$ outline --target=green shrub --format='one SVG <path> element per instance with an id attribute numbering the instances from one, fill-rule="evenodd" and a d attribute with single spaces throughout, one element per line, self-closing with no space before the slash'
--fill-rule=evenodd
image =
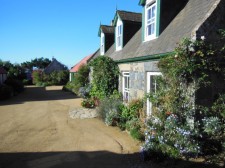
<path id="1" fill-rule="evenodd" d="M 90 70 L 88 65 L 83 64 L 75 74 L 74 76 L 74 80 L 70 82 L 69 82 L 64 86 L 66 90 L 70 91 L 84 98 L 86 98 L 89 96 L 84 96 L 84 92 L 82 93 L 80 92 L 84 91 L 84 90 L 89 92 L 89 74 Z M 88 92 L 87 94 L 89 94 Z"/>
<path id="2" fill-rule="evenodd" d="M 67 84 L 63 86 L 62 90 L 65 91 L 71 91 L 72 93 L 72 87 L 73 89 L 72 82 L 68 81 L 70 82 L 65 83 Z"/>
<path id="3" fill-rule="evenodd" d="M 105 122 L 107 126 L 117 126 L 119 122 L 119 118 L 118 111 L 114 108 L 112 109 L 110 109 L 106 114 L 105 118 Z"/>
<path id="4" fill-rule="evenodd" d="M 84 99 L 81 103 L 82 107 L 87 108 L 94 108 L 95 106 L 94 100 L 92 99 Z"/>
<path id="5" fill-rule="evenodd" d="M 223 145 L 225 134 L 224 135 L 225 130 L 224 125 L 225 125 L 224 116 L 225 105 L 224 104 L 225 96 L 221 95 L 213 104 L 201 104 L 195 100 L 197 94 L 200 89 L 210 85 L 212 82 L 209 74 L 216 74 L 225 80 L 224 65 L 220 63 L 225 61 L 225 50 L 216 47 L 201 40 L 193 41 L 186 39 L 175 49 L 175 53 L 163 58 L 159 62 L 159 68 L 163 74 L 161 78 L 158 82 L 158 92 L 147 96 L 151 101 L 153 106 L 152 110 L 153 112 L 146 125 L 145 139 L 145 143 L 143 146 L 143 150 L 148 152 L 151 156 L 151 153 L 156 153 L 162 156 L 168 156 L 174 158 L 183 158 L 198 157 L 200 154 L 204 156 L 217 154 L 224 152 Z"/>
<path id="6" fill-rule="evenodd" d="M 13 95 L 13 91 L 12 87 L 5 85 L 0 85 L 0 100 L 8 99 L 9 98 Z"/>
<path id="7" fill-rule="evenodd" d="M 73 82 L 67 82 L 67 84 L 63 86 L 63 90 L 65 91 L 69 91 L 75 94 L 75 95 L 79 94 L 78 89 L 79 91 L 80 86 L 75 85 L 75 83 Z"/>
<path id="8" fill-rule="evenodd" d="M 140 116 L 140 112 L 143 108 L 143 100 L 139 99 L 135 100 L 132 100 L 126 107 L 125 104 L 122 108 L 121 119 L 127 121 L 131 120 L 135 118 L 139 118 Z"/>
<path id="9" fill-rule="evenodd" d="M 212 107 L 212 112 L 215 114 L 217 114 L 217 116 L 221 116 L 224 120 L 225 118 L 225 94 L 220 95 L 219 97 L 215 102 Z"/>
<path id="10" fill-rule="evenodd" d="M 143 133 L 141 132 L 141 128 L 139 127 L 135 127 L 130 130 L 130 135 L 135 139 L 142 141 L 144 141 L 145 138 Z"/>
<path id="11" fill-rule="evenodd" d="M 216 135 L 224 129 L 223 123 L 221 121 L 218 117 L 204 117 L 206 118 L 202 119 L 203 123 L 203 126 L 204 132 L 211 136 L 215 136 Z"/>
<path id="12" fill-rule="evenodd" d="M 13 89 L 14 94 L 19 93 L 23 91 L 24 91 L 24 86 L 22 82 L 21 81 L 10 78 L 8 78 L 4 83 L 7 85 L 12 87 Z"/>
<path id="13" fill-rule="evenodd" d="M 115 121 L 118 122 L 119 122 L 120 118 L 121 110 L 122 105 L 123 107 L 122 101 L 119 99 L 110 99 L 106 98 L 102 100 L 101 99 L 100 104 L 98 108 L 98 111 L 100 115 L 104 122 L 108 125 L 115 125 Z"/>
<path id="14" fill-rule="evenodd" d="M 45 86 L 58 85 L 65 85 L 68 81 L 69 71 L 67 70 L 59 71 L 55 71 L 49 74 L 46 74 L 39 70 L 35 70 L 37 71 L 33 71 L 32 75 L 33 79 L 33 84 L 34 84 L 38 86 L 45 87 Z"/>
<path id="15" fill-rule="evenodd" d="M 140 127 L 140 122 L 138 118 L 134 118 L 132 119 L 127 121 L 126 124 L 126 128 L 129 132 L 130 131 L 135 128 Z"/>
<path id="16" fill-rule="evenodd" d="M 126 125 L 126 130 L 129 131 L 131 136 L 135 139 L 142 141 L 144 140 L 144 135 L 142 129 L 142 124 L 139 118 L 133 118 L 127 121 L 126 122 L 125 127 Z"/>
<path id="17" fill-rule="evenodd" d="M 84 87 L 80 87 L 78 93 L 79 96 L 83 98 L 90 98 L 90 95 L 91 85 L 87 85 Z M 91 98 L 94 100 L 95 100 L 95 98 Z"/>
<path id="18" fill-rule="evenodd" d="M 83 65 L 82 64 L 76 73 L 75 73 L 74 77 L 74 81 L 73 81 L 75 85 L 79 85 L 79 87 L 83 87 L 87 85 L 89 82 L 89 77 L 90 69 L 88 65 L 84 64 Z"/>
<path id="19" fill-rule="evenodd" d="M 36 70 L 32 72 L 32 81 L 34 85 L 35 83 L 35 85 L 40 82 L 42 82 L 42 71 Z"/>
<path id="20" fill-rule="evenodd" d="M 119 70 L 118 65 L 110 58 L 106 56 L 99 56 L 92 61 L 91 60 L 90 65 L 93 69 L 92 78 L 92 88 L 90 94 L 93 97 L 95 97 L 99 99 L 100 100 L 110 96 L 111 95 L 112 95 L 115 90 L 118 90 L 118 78 L 120 73 Z"/>

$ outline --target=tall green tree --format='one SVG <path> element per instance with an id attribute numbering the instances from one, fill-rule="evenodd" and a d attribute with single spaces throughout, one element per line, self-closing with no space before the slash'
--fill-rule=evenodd
<path id="1" fill-rule="evenodd" d="M 115 90 L 118 90 L 118 82 L 119 74 L 120 74 L 118 65 L 109 57 L 107 56 L 99 56 L 90 63 L 90 65 L 93 69 L 93 76 L 91 93 L 90 93 L 92 97 L 95 97 L 99 99 L 102 99 L 106 97 L 111 95 Z"/>

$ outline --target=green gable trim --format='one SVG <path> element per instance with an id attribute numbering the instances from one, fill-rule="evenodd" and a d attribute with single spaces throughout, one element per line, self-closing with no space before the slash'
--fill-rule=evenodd
<path id="1" fill-rule="evenodd" d="M 157 14 L 156 27 L 156 37 L 159 37 L 160 33 L 160 30 L 159 32 L 160 28 L 160 20 L 161 6 L 161 0 L 157 0 Z"/>
<path id="2" fill-rule="evenodd" d="M 101 31 L 102 33 L 101 26 L 102 25 L 100 25 L 98 33 L 98 37 L 101 37 Z"/>
<path id="3" fill-rule="evenodd" d="M 117 10 L 113 20 L 113 26 L 116 26 L 117 21 L 119 16 L 118 13 L 118 12 Z"/>
<path id="4" fill-rule="evenodd" d="M 143 12 L 142 17 L 142 43 L 145 39 L 145 7 L 142 8 L 142 14 Z"/>
<path id="5" fill-rule="evenodd" d="M 149 61 L 158 60 L 163 57 L 173 54 L 175 52 L 168 52 L 166 53 L 158 54 L 145 56 L 132 58 L 124 59 L 116 61 L 115 62 L 119 64 L 125 63 L 138 62 L 144 62 Z"/>
<path id="6" fill-rule="evenodd" d="M 122 26 L 121 24 L 122 28 L 122 37 L 120 38 L 122 38 L 121 42 L 122 44 L 121 45 L 123 49 L 124 45 L 124 24 L 122 20 L 121 19 L 122 23 Z"/>
<path id="7" fill-rule="evenodd" d="M 140 0 L 139 3 L 140 6 L 144 6 L 146 2 L 146 0 Z"/>

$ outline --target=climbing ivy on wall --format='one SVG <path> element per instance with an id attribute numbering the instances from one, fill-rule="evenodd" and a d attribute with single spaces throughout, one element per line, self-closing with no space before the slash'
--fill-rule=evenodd
<path id="1" fill-rule="evenodd" d="M 99 99 L 103 99 L 105 97 L 109 96 L 114 93 L 113 92 L 114 90 L 118 90 L 118 86 L 119 70 L 118 66 L 112 59 L 107 56 L 100 56 L 96 58 L 91 62 L 90 61 L 90 65 L 92 68 L 92 77 L 93 79 L 91 83 L 92 88 L 91 89 L 90 95 Z"/>

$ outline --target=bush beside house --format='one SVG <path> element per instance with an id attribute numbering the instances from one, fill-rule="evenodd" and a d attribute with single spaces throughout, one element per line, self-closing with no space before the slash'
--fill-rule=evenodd
<path id="1" fill-rule="evenodd" d="M 32 75 L 32 80 L 33 84 L 37 85 L 38 86 L 43 86 L 60 85 L 64 85 L 68 82 L 69 78 L 69 72 L 66 66 L 57 61 L 55 58 L 53 58 L 51 63 L 43 70 L 41 69 L 33 70 Z"/>
<path id="2" fill-rule="evenodd" d="M 80 66 L 78 70 L 74 75 L 75 80 L 71 81 L 68 82 L 63 88 L 63 90 L 70 91 L 77 95 L 81 96 L 82 97 L 88 97 L 88 93 L 85 91 L 88 90 L 89 78 L 89 74 L 90 70 L 88 65 L 83 64 L 83 65 Z"/>
<path id="3" fill-rule="evenodd" d="M 221 162 L 224 158 L 225 154 L 225 104 L 224 106 L 225 98 L 225 93 L 223 88 L 219 88 L 218 81 L 213 79 L 213 74 L 217 74 L 224 82 L 225 78 L 224 64 L 225 58 L 225 50 L 223 45 L 222 48 L 218 48 L 218 45 L 210 44 L 202 40 L 192 41 L 185 38 L 182 43 L 175 49 L 175 53 L 160 60 L 158 64 L 163 76 L 158 79 L 158 87 L 157 92 L 147 96 L 153 104 L 153 111 L 151 116 L 147 123 L 146 138 L 143 150 L 152 158 L 160 158 L 164 157 L 179 158 L 183 157 L 187 158 L 203 156 L 211 156 L 216 155 L 218 156 L 216 162 L 221 159 Z M 198 97 L 203 95 L 201 94 L 207 90 L 207 94 L 216 95 L 215 99 L 211 101 L 211 97 L 205 97 L 206 101 L 199 101 Z M 217 88 L 217 91 L 212 91 L 216 84 Z"/>
<path id="4" fill-rule="evenodd" d="M 8 73 L 5 69 L 1 67 L 0 70 L 0 100 L 3 100 L 9 98 L 14 95 L 16 95 L 24 90 L 24 86 L 22 82 L 19 80 L 21 76 L 22 75 L 19 75 L 15 77 L 15 75 L 10 73 L 8 75 Z M 12 72 L 12 69 L 15 70 L 13 66 L 13 65 L 8 62 L 7 61 L 7 66 L 8 64 Z"/>
<path id="5" fill-rule="evenodd" d="M 46 74 L 40 70 L 35 70 L 34 72 L 33 70 L 32 76 L 33 80 L 33 84 L 34 84 L 38 86 L 44 86 L 59 85 L 63 85 L 67 83 L 68 82 L 68 78 L 69 72 L 68 70 L 56 71 L 51 72 L 50 74 Z"/>
<path id="6" fill-rule="evenodd" d="M 8 99 L 9 98 L 13 95 L 13 91 L 12 87 L 8 86 L 4 84 L 0 85 L 0 100 Z"/>

